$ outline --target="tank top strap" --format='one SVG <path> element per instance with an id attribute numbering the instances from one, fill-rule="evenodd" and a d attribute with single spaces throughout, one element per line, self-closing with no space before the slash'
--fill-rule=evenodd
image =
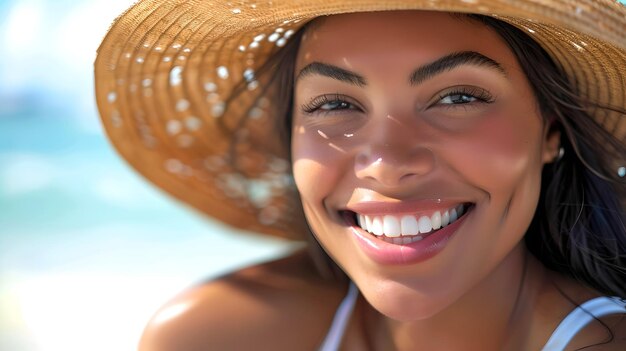
<path id="1" fill-rule="evenodd" d="M 342 339 L 356 303 L 359 292 L 358 289 L 354 283 L 350 282 L 348 292 L 340 304 L 335 314 L 329 330 L 319 350 L 320 351 L 337 351 L 341 345 Z"/>
<path id="2" fill-rule="evenodd" d="M 597 318 L 612 314 L 626 313 L 626 301 L 615 297 L 598 297 L 584 303 L 576 308 L 565 317 L 554 331 L 548 341 L 541 351 L 562 351 L 578 332 L 584 328 L 590 322 Z"/>

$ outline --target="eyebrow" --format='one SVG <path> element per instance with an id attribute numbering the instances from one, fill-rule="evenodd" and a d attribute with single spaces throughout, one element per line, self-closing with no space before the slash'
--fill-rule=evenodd
<path id="1" fill-rule="evenodd" d="M 506 76 L 506 72 L 500 64 L 494 60 L 475 51 L 462 51 L 449 54 L 416 69 L 410 76 L 409 81 L 411 86 L 417 85 L 429 79 L 438 74 L 444 73 L 462 65 L 470 65 L 486 67 L 495 69 L 505 76 Z"/>
<path id="2" fill-rule="evenodd" d="M 341 68 L 336 66 L 319 62 L 312 62 L 303 68 L 298 74 L 295 81 L 304 77 L 315 74 L 328 77 L 340 81 L 361 87 L 366 86 L 367 84 L 365 78 L 358 74 Z"/>
<path id="3" fill-rule="evenodd" d="M 502 66 L 494 60 L 486 56 L 474 51 L 462 51 L 449 54 L 418 68 L 411 73 L 409 80 L 411 86 L 417 85 L 437 75 L 451 70 L 462 65 L 471 65 L 491 68 L 506 76 L 506 72 Z M 296 81 L 304 77 L 311 75 L 320 75 L 361 87 L 366 86 L 367 82 L 364 77 L 354 72 L 329 64 L 318 62 L 312 62 L 299 71 L 296 77 Z"/>

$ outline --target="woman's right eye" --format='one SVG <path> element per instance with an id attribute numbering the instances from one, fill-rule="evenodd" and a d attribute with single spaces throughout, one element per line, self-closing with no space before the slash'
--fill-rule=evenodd
<path id="1" fill-rule="evenodd" d="M 356 104 L 349 102 L 347 97 L 339 94 L 333 95 L 324 95 L 314 98 L 309 102 L 301 106 L 302 111 L 308 114 L 323 113 L 321 114 L 338 113 L 347 110 L 353 110 L 360 111 L 360 109 Z"/>
<path id="2" fill-rule="evenodd" d="M 318 107 L 319 110 L 329 111 L 334 110 L 338 110 L 353 109 L 354 107 L 353 105 L 345 101 L 337 100 L 333 100 L 335 101 L 330 101 Z"/>

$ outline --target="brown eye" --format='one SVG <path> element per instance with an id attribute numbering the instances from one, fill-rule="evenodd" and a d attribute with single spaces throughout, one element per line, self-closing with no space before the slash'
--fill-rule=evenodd
<path id="1" fill-rule="evenodd" d="M 484 103 L 488 104 L 495 101 L 492 95 L 487 91 L 481 88 L 473 86 L 458 86 L 456 87 L 452 87 L 439 93 L 435 102 L 430 106 L 434 107 L 437 106 L 453 108 L 457 106 L 480 104 Z"/>
<path id="2" fill-rule="evenodd" d="M 357 111 L 361 110 L 356 103 L 350 102 L 348 97 L 338 94 L 333 95 L 324 95 L 314 98 L 308 103 L 302 106 L 302 111 L 308 114 L 314 114 L 318 113 L 323 114 L 341 113 L 343 111 L 349 111 L 353 110 Z"/>
<path id="3" fill-rule="evenodd" d="M 355 107 L 351 104 L 347 102 L 339 100 L 333 100 L 335 101 L 330 101 L 324 104 L 319 107 L 320 110 L 329 111 L 337 110 L 354 109 Z"/>
<path id="4" fill-rule="evenodd" d="M 479 98 L 466 94 L 451 94 L 442 98 L 439 102 L 441 104 L 464 104 L 474 102 L 480 99 L 477 99 Z"/>

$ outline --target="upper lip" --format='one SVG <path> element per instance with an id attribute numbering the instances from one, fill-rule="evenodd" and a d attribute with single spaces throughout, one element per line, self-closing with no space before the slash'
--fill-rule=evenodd
<path id="1" fill-rule="evenodd" d="M 389 201 L 367 201 L 348 204 L 345 209 L 359 214 L 366 215 L 404 214 L 421 215 L 419 214 L 429 215 L 436 211 L 444 211 L 455 207 L 461 204 L 470 204 L 470 202 L 450 199 L 421 199 L 417 200 Z"/>

